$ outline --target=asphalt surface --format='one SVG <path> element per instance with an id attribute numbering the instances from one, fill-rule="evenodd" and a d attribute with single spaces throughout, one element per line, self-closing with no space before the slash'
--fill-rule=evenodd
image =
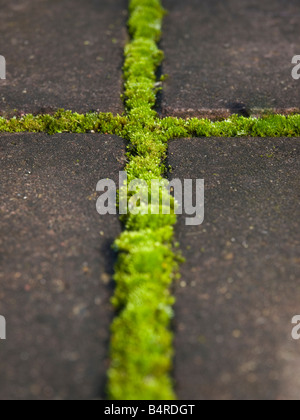
<path id="1" fill-rule="evenodd" d="M 121 0 L 16 0 L 12 2 L 1 0 L 0 33 L 0 54 L 5 57 L 7 64 L 7 81 L 0 80 L 0 114 L 12 114 L 48 112 L 61 108 L 82 112 L 95 111 L 119 113 L 123 112 L 123 106 L 120 96 L 122 89 L 122 77 L 123 51 L 126 40 L 127 0 Z"/>
<path id="2" fill-rule="evenodd" d="M 109 327 L 114 315 L 109 300 L 113 292 L 111 278 L 115 256 L 110 246 L 122 230 L 117 216 L 99 216 L 96 210 L 96 186 L 99 179 L 108 178 L 118 181 L 119 171 L 123 169 L 125 148 L 123 139 L 110 136 L 73 134 L 57 135 L 51 137 L 44 134 L 29 134 L 5 135 L 1 134 L 0 139 L 1 192 L 0 217 L 0 314 L 7 318 L 7 341 L 0 341 L 0 400 L 47 399 L 92 399 L 105 397 L 106 372 L 108 364 Z"/>
<path id="3" fill-rule="evenodd" d="M 300 33 L 298 29 L 300 14 L 300 4 L 298 0 L 229 0 L 225 2 L 221 0 L 163 0 L 164 6 L 169 12 L 164 21 L 162 48 L 166 54 L 162 71 L 170 77 L 164 84 L 161 105 L 161 112 L 163 116 L 169 115 L 185 117 L 226 117 L 234 112 L 244 115 L 258 115 L 266 110 L 270 110 L 286 114 L 299 109 L 300 82 L 292 79 L 292 57 L 299 55 Z"/>
<path id="4" fill-rule="evenodd" d="M 172 179 L 205 179 L 205 220 L 202 226 L 194 227 L 185 226 L 185 218 L 180 216 L 176 235 L 186 260 L 182 268 L 182 279 L 175 286 L 176 303 L 175 312 L 176 351 L 175 374 L 179 399 L 238 400 L 267 399 L 300 399 L 300 342 L 291 340 L 292 318 L 300 313 L 300 210 L 299 206 L 300 198 L 299 178 L 300 174 L 300 139 L 213 139 L 181 139 L 170 143 L 168 164 L 173 166 Z"/>

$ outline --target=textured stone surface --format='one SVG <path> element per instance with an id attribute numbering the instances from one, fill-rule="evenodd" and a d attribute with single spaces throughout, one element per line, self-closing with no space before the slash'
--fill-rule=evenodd
<path id="1" fill-rule="evenodd" d="M 126 39 L 126 15 L 127 4 L 126 0 L 85 0 L 17 0 L 9 3 L 1 0 L 0 33 L 0 52 L 7 60 L 7 81 L 0 81 L 0 112 L 12 114 L 15 109 L 19 112 L 42 112 L 63 108 L 81 112 L 98 110 L 102 112 L 123 112 L 123 107 L 120 97 L 122 86 L 123 47 Z"/>
<path id="2" fill-rule="evenodd" d="M 110 178 L 118 182 L 118 172 L 123 169 L 125 148 L 123 140 L 112 136 L 71 134 L 50 136 L 39 134 L 0 135 L 1 198 L 0 211 L 0 314 L 7 318 L 7 341 L 0 341 L 0 399 L 82 399 L 103 398 L 108 360 L 109 327 L 113 316 L 113 310 L 109 302 L 112 293 L 111 278 L 115 258 L 111 245 L 121 230 L 117 216 L 98 216 L 95 205 L 97 199 L 96 186 L 99 179 Z"/>
<path id="3" fill-rule="evenodd" d="M 166 56 L 162 71 L 169 75 L 169 79 L 165 82 L 162 101 L 162 111 L 164 115 L 212 117 L 226 117 L 232 113 L 251 114 L 259 114 L 266 109 L 284 113 L 288 113 L 295 109 L 300 109 L 299 95 L 300 91 L 300 83 L 291 77 L 293 55 L 299 55 L 300 33 L 298 29 L 300 16 L 300 4 L 298 0 L 283 1 L 279 0 L 229 0 L 225 2 L 221 0 L 163 0 L 164 6 L 170 11 L 165 20 L 162 47 Z"/>
<path id="4" fill-rule="evenodd" d="M 176 233 L 187 262 L 182 267 L 182 280 L 176 287 L 176 354 L 175 375 L 179 399 L 299 399 L 299 364 L 300 342 L 291 340 L 292 317 L 300 312 L 300 190 L 299 186 L 300 166 L 300 139 L 183 139 L 171 142 L 169 161 L 173 168 L 172 178 L 196 178 L 205 179 L 205 221 L 201 227 L 185 227 L 184 217 L 180 218 Z"/>

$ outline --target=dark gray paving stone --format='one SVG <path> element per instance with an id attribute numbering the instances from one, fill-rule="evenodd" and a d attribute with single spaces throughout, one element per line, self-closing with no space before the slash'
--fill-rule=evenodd
<path id="1" fill-rule="evenodd" d="M 285 114 L 300 108 L 299 95 L 300 83 L 292 78 L 292 57 L 299 54 L 300 34 L 298 28 L 300 16 L 300 4 L 298 0 L 244 0 L 229 0 L 225 2 L 221 0 L 189 0 L 185 1 L 175 0 L 163 0 L 164 5 L 170 12 L 165 21 L 162 46 L 166 56 L 162 71 L 170 76 L 164 87 L 162 102 L 162 111 L 164 115 L 208 117 L 225 117 L 233 113 L 250 114 L 258 114 L 267 109 Z"/>
<path id="2" fill-rule="evenodd" d="M 122 76 L 123 48 L 126 38 L 126 14 L 127 4 L 126 0 L 85 0 L 17 0 L 13 2 L 5 2 L 1 0 L 0 33 L 0 52 L 7 60 L 7 81 L 0 81 L 0 112 L 13 113 L 14 109 L 20 112 L 41 112 L 63 108 L 81 112 L 95 111 L 120 113 L 124 110 L 120 97 L 122 89 Z"/>
<path id="3" fill-rule="evenodd" d="M 108 360 L 109 327 L 113 316 L 113 310 L 109 301 L 112 294 L 111 277 L 115 256 L 110 247 L 121 230 L 117 216 L 98 216 L 95 205 L 97 199 L 96 184 L 100 179 L 107 178 L 118 180 L 118 172 L 122 169 L 125 149 L 123 140 L 117 137 L 96 135 L 56 135 L 52 137 L 42 134 L 22 134 L 18 135 L 0 135 L 1 184 L 0 225 L 0 314 L 7 318 L 7 341 L 0 341 L 0 399 L 82 399 L 103 398 Z"/>
<path id="4" fill-rule="evenodd" d="M 300 139 L 190 139 L 171 141 L 169 163 L 173 168 L 172 178 L 205 179 L 205 221 L 201 227 L 185 227 L 184 217 L 180 217 L 177 233 L 186 262 L 182 267 L 182 283 L 176 286 L 176 354 L 175 375 L 179 399 L 299 399 L 300 380 L 299 369 L 300 342 L 291 340 L 292 317 L 300 313 L 300 190 L 299 186 L 300 166 Z"/>

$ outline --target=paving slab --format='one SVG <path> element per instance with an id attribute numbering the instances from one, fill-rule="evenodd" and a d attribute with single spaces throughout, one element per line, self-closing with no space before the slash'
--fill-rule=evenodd
<path id="1" fill-rule="evenodd" d="M 120 97 L 122 90 L 123 47 L 126 40 L 126 18 L 127 0 L 84 0 L 17 0 L 13 2 L 5 2 L 1 0 L 0 33 L 0 54 L 5 57 L 7 68 L 7 80 L 0 80 L 0 112 L 8 114 L 25 112 L 48 112 L 61 108 L 82 112 L 95 111 L 119 113 L 123 112 L 123 106 Z"/>
<path id="2" fill-rule="evenodd" d="M 112 293 L 111 276 L 115 258 L 110 246 L 121 231 L 118 216 L 100 216 L 96 210 L 96 186 L 99 179 L 108 178 L 117 181 L 124 164 L 125 145 L 122 139 L 110 136 L 75 134 L 55 135 L 51 137 L 44 134 L 21 134 L 17 135 L 0 135 L 1 180 L 0 229 L 0 314 L 7 319 L 7 341 L 0 341 L 0 400 L 38 399 L 86 399 L 103 398 L 108 364 L 109 327 L 113 317 L 113 310 L 110 304 Z"/>
<path id="3" fill-rule="evenodd" d="M 162 71 L 170 76 L 165 83 L 162 100 L 162 115 L 172 115 L 184 117 L 208 117 L 212 118 L 225 117 L 233 113 L 260 115 L 265 109 L 286 114 L 300 109 L 299 97 L 300 83 L 292 78 L 292 58 L 299 54 L 300 34 L 298 28 L 300 16 L 300 4 L 298 0 L 283 1 L 279 0 L 229 0 L 225 2 L 221 0 L 188 0 L 183 2 L 179 0 L 163 0 L 164 7 L 170 11 L 165 20 L 162 47 L 166 56 Z"/>
<path id="4" fill-rule="evenodd" d="M 300 139 L 257 139 L 253 138 L 229 139 L 181 139 L 170 143 L 169 163 L 173 168 L 172 178 L 205 179 L 205 220 L 202 226 L 194 227 L 185 226 L 185 218 L 180 216 L 176 234 L 187 262 L 182 266 L 182 280 L 175 287 L 177 301 L 175 310 L 176 350 L 175 375 L 179 399 L 240 400 L 265 399 L 300 399 L 300 342 L 292 340 L 292 318 L 300 313 L 300 201 Z"/>

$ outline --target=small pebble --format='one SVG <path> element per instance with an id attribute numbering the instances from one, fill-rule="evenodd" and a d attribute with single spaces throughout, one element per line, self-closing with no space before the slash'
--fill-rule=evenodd
<path id="1" fill-rule="evenodd" d="M 240 330 L 234 330 L 232 334 L 233 337 L 237 339 L 241 337 L 242 334 Z"/>

